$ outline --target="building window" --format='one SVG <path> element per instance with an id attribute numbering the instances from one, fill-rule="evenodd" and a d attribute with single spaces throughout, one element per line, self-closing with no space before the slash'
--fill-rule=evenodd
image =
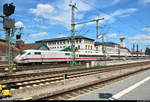
<path id="1" fill-rule="evenodd" d="M 80 49 L 80 45 L 78 45 L 78 49 Z"/>
<path id="2" fill-rule="evenodd" d="M 63 44 L 65 44 L 65 41 L 63 41 Z"/>
<path id="3" fill-rule="evenodd" d="M 67 40 L 68 45 L 69 44 L 69 40 Z"/>
<path id="4" fill-rule="evenodd" d="M 87 49 L 87 45 L 85 45 L 85 49 Z"/>
<path id="5" fill-rule="evenodd" d="M 76 40 L 76 43 L 78 43 L 78 40 Z"/>
<path id="6" fill-rule="evenodd" d="M 65 48 L 65 46 L 62 47 Z"/>
<path id="7" fill-rule="evenodd" d="M 88 45 L 88 50 L 90 50 L 90 45 Z"/>
<path id="8" fill-rule="evenodd" d="M 81 39 L 79 39 L 79 43 L 81 43 Z"/>
<path id="9" fill-rule="evenodd" d="M 59 47 L 62 48 L 62 46 Z"/>
<path id="10" fill-rule="evenodd" d="M 98 51 L 98 47 L 96 47 L 96 51 Z"/>
<path id="11" fill-rule="evenodd" d="M 92 51 L 92 47 L 91 45 L 91 49 Z"/>

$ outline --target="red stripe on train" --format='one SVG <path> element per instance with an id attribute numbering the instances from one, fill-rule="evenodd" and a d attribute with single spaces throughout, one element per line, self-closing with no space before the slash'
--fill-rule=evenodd
<path id="1" fill-rule="evenodd" d="M 59 60 L 62 59 L 60 60 L 64 59 L 62 60 L 67 59 L 73 59 L 71 58 L 24 58 L 26 59 L 22 59 L 19 61 L 32 60 Z M 95 58 L 74 58 L 77 59 L 103 59 L 103 57 L 97 57 Z"/>

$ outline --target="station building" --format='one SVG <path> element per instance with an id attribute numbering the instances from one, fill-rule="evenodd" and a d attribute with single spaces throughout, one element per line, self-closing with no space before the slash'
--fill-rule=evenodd
<path id="1" fill-rule="evenodd" d="M 129 50 L 126 46 L 124 42 L 124 38 L 120 38 L 120 44 L 115 43 L 111 42 L 103 42 L 105 43 L 99 42 L 94 42 L 94 39 L 89 38 L 82 36 L 75 36 L 75 48 L 76 48 L 78 52 L 87 53 L 96 53 L 103 54 L 103 49 L 105 50 L 105 54 L 108 55 L 131 55 L 130 51 Z M 59 51 L 68 47 L 71 46 L 71 37 L 62 37 L 60 38 L 48 39 L 37 41 L 35 42 L 38 43 L 44 43 L 49 47 L 51 51 Z"/>
<path id="2" fill-rule="evenodd" d="M 61 50 L 70 46 L 71 48 L 71 37 L 62 37 L 60 38 L 48 39 L 37 41 L 35 42 L 38 43 L 46 43 L 46 44 L 50 49 L 52 51 L 56 51 Z M 78 51 L 84 53 L 94 53 L 95 49 L 94 44 L 94 39 L 89 38 L 82 36 L 75 36 L 75 47 L 77 50 Z"/>
<path id="3" fill-rule="evenodd" d="M 126 56 L 131 55 L 131 54 L 130 50 L 126 47 L 125 42 L 124 43 L 125 38 L 120 38 L 120 44 L 119 44 L 112 42 L 102 42 L 104 43 L 100 42 L 95 42 L 96 53 L 105 53 L 105 55 L 121 55 L 119 56 L 124 55 Z"/>
<path id="4" fill-rule="evenodd" d="M 128 48 L 120 46 L 121 45 L 116 43 L 110 42 L 103 42 L 105 43 L 99 42 L 95 42 L 96 53 L 103 53 L 104 51 L 105 55 L 121 55 L 119 56 L 124 55 L 126 56 L 131 55 L 131 54 Z"/>

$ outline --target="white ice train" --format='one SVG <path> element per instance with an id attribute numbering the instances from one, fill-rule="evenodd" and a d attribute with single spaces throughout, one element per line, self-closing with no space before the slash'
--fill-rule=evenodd
<path id="1" fill-rule="evenodd" d="M 57 51 L 53 51 L 37 50 L 25 50 L 22 52 L 14 58 L 14 62 L 17 64 L 25 64 L 34 63 L 39 64 L 43 63 L 56 62 L 67 62 L 72 61 L 72 57 L 71 52 Z M 75 60 L 78 61 L 85 61 L 102 60 L 112 60 L 117 59 L 115 60 L 120 59 L 131 59 L 136 57 L 134 56 L 127 56 L 119 55 L 121 56 L 115 55 L 111 55 L 104 57 L 104 55 L 101 55 L 97 53 L 86 53 L 76 52 L 75 55 Z M 143 58 L 142 55 L 141 58 Z"/>

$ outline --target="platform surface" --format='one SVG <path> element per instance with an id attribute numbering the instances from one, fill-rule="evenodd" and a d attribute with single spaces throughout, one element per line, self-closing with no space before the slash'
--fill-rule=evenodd
<path id="1" fill-rule="evenodd" d="M 150 100 L 150 70 L 148 70 L 137 74 L 124 79 L 105 86 L 96 90 L 90 92 L 73 98 L 69 99 L 70 100 Z"/>

